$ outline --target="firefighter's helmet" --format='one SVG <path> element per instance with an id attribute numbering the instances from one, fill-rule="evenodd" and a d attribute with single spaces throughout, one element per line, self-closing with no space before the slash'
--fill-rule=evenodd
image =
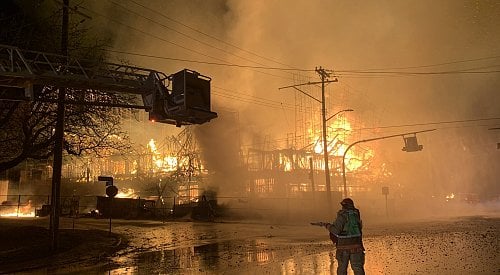
<path id="1" fill-rule="evenodd" d="M 346 198 L 342 200 L 340 204 L 343 206 L 354 206 L 354 204 L 353 200 L 349 198 Z"/>

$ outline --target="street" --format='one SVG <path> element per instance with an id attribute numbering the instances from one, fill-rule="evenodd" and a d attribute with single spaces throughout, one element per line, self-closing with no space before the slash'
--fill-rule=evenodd
<path id="1" fill-rule="evenodd" d="M 171 222 L 114 220 L 112 231 L 128 238 L 130 242 L 126 248 L 111 256 L 108 262 L 100 266 L 89 269 L 81 270 L 76 266 L 70 269 L 72 274 L 335 274 L 336 264 L 334 257 L 334 250 L 325 229 L 307 224 L 280 225 L 264 222 Z M 365 223 L 364 242 L 366 250 L 366 258 L 365 269 L 367 274 L 496 274 L 500 273 L 499 239 L 500 217 L 494 214 L 487 216 L 472 216 L 400 222 Z M 76 223 L 76 227 L 107 229 L 108 220 L 79 219 Z M 67 266 L 62 269 L 52 268 L 32 271 L 51 273 L 69 272 Z M 69 225 L 69 219 L 62 222 Z"/>

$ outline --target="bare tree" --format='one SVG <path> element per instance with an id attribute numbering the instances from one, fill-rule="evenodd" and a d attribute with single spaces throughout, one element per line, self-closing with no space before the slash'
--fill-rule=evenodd
<path id="1" fill-rule="evenodd" d="M 64 143 L 65 153 L 79 156 L 85 154 L 106 155 L 129 149 L 129 141 L 128 136 L 121 128 L 121 120 L 133 113 L 129 110 L 99 106 L 85 105 L 86 100 L 91 99 L 95 102 L 119 104 L 136 103 L 134 96 L 123 94 L 109 93 L 102 91 L 79 89 L 66 89 L 66 98 L 80 103 L 76 105 L 66 105 Z M 57 99 L 57 87 L 41 86 L 35 89 L 42 101 L 18 101 L 0 100 L 0 172 L 12 168 L 27 159 L 46 159 L 52 156 L 56 118 L 56 103 L 48 101 Z M 1 2 L 2 8 L 0 14 L 0 43 L 15 46 L 26 49 L 49 52 L 58 52 L 60 37 L 60 6 L 44 6 L 42 1 L 32 0 L 20 1 L 6 0 Z M 99 49 L 107 43 L 105 39 L 95 39 L 89 40 L 90 32 L 77 27 L 81 21 L 77 21 L 70 27 L 69 49 L 70 55 L 83 57 L 94 62 L 102 62 L 106 56 Z M 0 87 L 0 95 L 12 88 Z"/>

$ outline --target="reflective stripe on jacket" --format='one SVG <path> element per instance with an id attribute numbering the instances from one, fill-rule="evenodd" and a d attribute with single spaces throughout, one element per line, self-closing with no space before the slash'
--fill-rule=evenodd
<path id="1" fill-rule="evenodd" d="M 327 229 L 338 238 L 336 245 L 337 249 L 355 249 L 353 250 L 363 249 L 362 238 L 362 222 L 360 216 L 359 210 L 353 207 L 347 207 L 349 208 L 344 208 L 337 212 L 337 216 L 335 220 Z M 346 227 L 349 215 L 349 212 L 354 212 L 357 219 L 358 219 L 359 231 L 361 234 L 352 235 L 348 235 L 347 229 Z"/>

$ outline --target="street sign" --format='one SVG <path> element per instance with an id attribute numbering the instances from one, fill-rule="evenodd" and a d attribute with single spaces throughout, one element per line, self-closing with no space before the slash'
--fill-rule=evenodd
<path id="1" fill-rule="evenodd" d="M 113 177 L 109 176 L 98 176 L 98 181 L 102 181 L 106 182 L 106 186 L 113 186 Z"/>
<path id="2" fill-rule="evenodd" d="M 116 196 L 118 192 L 118 188 L 116 186 L 112 185 L 111 186 L 107 186 L 106 190 L 106 194 L 110 197 L 112 198 Z"/>
<path id="3" fill-rule="evenodd" d="M 98 176 L 98 181 L 113 181 L 113 177 L 107 176 Z"/>
<path id="4" fill-rule="evenodd" d="M 389 187 L 382 187 L 382 194 L 384 195 L 388 195 L 389 193 Z"/>

